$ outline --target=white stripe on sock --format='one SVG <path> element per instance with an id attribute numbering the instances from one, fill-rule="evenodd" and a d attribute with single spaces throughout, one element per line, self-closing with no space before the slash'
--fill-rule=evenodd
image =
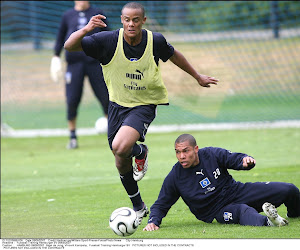
<path id="1" fill-rule="evenodd" d="M 140 192 L 139 193 L 139 189 L 137 193 L 132 195 L 128 195 L 130 199 L 131 198 L 136 197 Z"/>

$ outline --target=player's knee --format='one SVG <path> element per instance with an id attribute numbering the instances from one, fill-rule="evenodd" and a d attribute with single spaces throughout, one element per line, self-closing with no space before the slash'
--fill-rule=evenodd
<path id="1" fill-rule="evenodd" d="M 286 185 L 286 189 L 287 195 L 292 195 L 290 196 L 299 195 L 300 193 L 300 192 L 298 188 L 293 184 L 291 183 L 287 183 Z"/>
<path id="2" fill-rule="evenodd" d="M 122 158 L 128 158 L 130 155 L 130 150 L 127 145 L 115 142 L 116 141 L 113 141 L 112 146 L 112 151 L 114 155 Z"/>
<path id="3" fill-rule="evenodd" d="M 284 201 L 287 201 L 294 198 L 295 197 L 299 197 L 300 195 L 299 189 L 293 184 L 291 183 L 281 183 L 278 185 L 277 194 L 278 196 L 283 198 Z"/>
<path id="4" fill-rule="evenodd" d="M 67 119 L 70 121 L 76 118 L 77 116 L 77 110 L 68 110 L 67 115 Z"/>
<path id="5" fill-rule="evenodd" d="M 68 100 L 67 104 L 67 108 L 68 118 L 73 118 L 77 116 L 77 112 L 79 104 L 78 102 L 69 102 Z"/>
<path id="6" fill-rule="evenodd" d="M 76 99 L 77 100 L 73 99 L 69 99 L 68 101 L 67 99 L 67 105 L 69 109 L 77 109 L 78 105 L 79 107 L 80 100 Z"/>

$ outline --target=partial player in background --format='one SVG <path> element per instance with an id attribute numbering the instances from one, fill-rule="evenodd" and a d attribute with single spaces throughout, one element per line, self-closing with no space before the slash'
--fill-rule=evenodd
<path id="1" fill-rule="evenodd" d="M 108 93 L 106 85 L 103 78 L 102 69 L 99 61 L 85 55 L 85 53 L 81 52 L 70 53 L 66 51 L 65 56 L 67 64 L 67 70 L 65 74 L 65 88 L 66 94 L 67 114 L 68 126 L 70 133 L 70 140 L 67 146 L 68 149 L 73 149 L 78 147 L 78 144 L 76 130 L 76 121 L 78 114 L 78 108 L 81 100 L 83 89 L 84 77 L 88 76 L 92 88 L 94 93 L 102 107 L 105 116 L 97 120 L 96 127 L 97 131 L 102 132 L 107 128 L 108 99 Z M 67 38 L 75 31 L 79 30 L 87 24 L 92 16 L 99 14 L 104 14 L 101 10 L 91 7 L 89 1 L 75 1 L 75 6 L 63 14 L 56 40 L 53 57 L 51 63 L 50 71 L 52 80 L 57 82 L 62 74 L 62 66 L 60 56 L 61 51 Z M 98 32 L 109 30 L 108 26 L 104 27 L 99 27 L 85 35 L 88 36 Z"/>
<path id="2" fill-rule="evenodd" d="M 144 7 L 140 3 L 132 2 L 126 4 L 122 10 L 121 21 L 124 28 L 108 32 L 102 32 L 86 37 L 87 33 L 98 27 L 105 27 L 105 15 L 95 15 L 86 26 L 80 30 L 73 33 L 65 43 L 65 48 L 70 51 L 83 51 L 88 55 L 98 60 L 102 63 L 104 77 L 109 91 L 108 139 L 110 147 L 115 157 L 115 163 L 120 175 L 121 181 L 127 193 L 140 220 L 147 215 L 148 209 L 141 197 L 137 182 L 143 178 L 148 168 L 148 147 L 144 144 L 137 144 L 137 141 L 144 142 L 148 128 L 155 117 L 157 105 L 169 104 L 167 90 L 162 80 L 159 64 L 159 60 L 165 61 L 169 60 L 192 76 L 198 84 L 194 86 L 210 87 L 210 84 L 217 84 L 218 80 L 213 77 L 199 74 L 180 52 L 167 42 L 162 34 L 141 29 L 146 20 Z M 135 167 L 131 166 L 133 157 L 135 157 Z"/>
<path id="3" fill-rule="evenodd" d="M 243 183 L 235 181 L 229 173 L 227 169 L 241 170 L 250 170 L 255 166 L 256 162 L 254 158 L 242 153 L 234 153 L 228 150 L 214 147 L 198 148 L 195 138 L 191 135 L 187 134 L 183 134 L 176 139 L 175 144 L 175 151 L 178 161 L 174 166 L 163 182 L 158 198 L 152 206 L 150 217 L 144 231 L 149 231 L 158 230 L 163 218 L 166 216 L 169 210 L 177 201 L 181 197 L 196 218 L 205 222 L 210 223 L 215 219 L 220 223 L 227 224 L 235 224 L 257 226 L 284 226 L 288 224 L 287 220 L 279 216 L 275 207 L 285 204 L 288 217 L 300 217 L 300 193 L 298 188 L 294 184 L 279 182 L 267 182 Z M 264 211 L 265 215 L 258 213 Z"/>

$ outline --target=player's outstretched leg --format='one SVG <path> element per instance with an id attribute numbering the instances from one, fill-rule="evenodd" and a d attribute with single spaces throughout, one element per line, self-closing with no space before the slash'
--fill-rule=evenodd
<path id="1" fill-rule="evenodd" d="M 136 156 L 135 159 L 135 165 L 133 168 L 133 176 L 135 181 L 140 181 L 145 175 L 147 171 L 148 167 L 148 154 L 149 150 L 147 146 L 145 144 L 141 144 L 138 146 L 142 147 L 142 152 L 140 156 Z"/>
<path id="2" fill-rule="evenodd" d="M 277 210 L 273 204 L 267 202 L 263 204 L 262 208 L 264 212 L 267 216 L 269 220 L 269 224 L 272 226 L 283 226 L 288 225 L 288 221 L 280 216 L 277 211 Z"/>

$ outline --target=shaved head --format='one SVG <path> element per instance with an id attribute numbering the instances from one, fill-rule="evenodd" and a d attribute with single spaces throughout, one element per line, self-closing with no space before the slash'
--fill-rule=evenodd
<path id="1" fill-rule="evenodd" d="M 123 14 L 123 10 L 126 8 L 133 9 L 140 9 L 142 11 L 142 15 L 144 18 L 145 14 L 145 10 L 143 6 L 144 5 L 139 4 L 141 3 L 134 2 L 131 2 L 127 3 L 127 4 L 123 6 L 122 11 Z"/>
<path id="2" fill-rule="evenodd" d="M 188 142 L 190 146 L 195 147 L 197 144 L 195 139 L 192 135 L 188 134 L 184 134 L 180 135 L 177 139 L 176 138 L 175 145 L 179 143 L 182 143 L 187 141 Z"/>

